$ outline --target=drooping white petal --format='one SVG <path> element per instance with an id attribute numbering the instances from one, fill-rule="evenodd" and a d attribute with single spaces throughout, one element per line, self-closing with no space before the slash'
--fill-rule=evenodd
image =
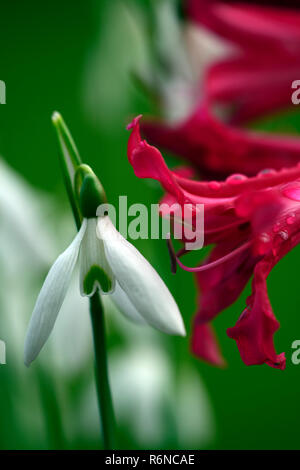
<path id="1" fill-rule="evenodd" d="M 97 219 L 95 218 L 89 218 L 87 221 L 87 228 L 81 244 L 80 253 L 80 291 L 82 296 L 92 296 L 98 287 L 101 293 L 106 294 L 110 293 L 114 290 L 115 284 L 115 279 L 112 271 L 107 261 L 104 249 L 103 241 L 98 238 L 96 233 Z"/>
<path id="2" fill-rule="evenodd" d="M 73 241 L 67 249 L 60 255 L 52 266 L 47 276 L 37 299 L 28 328 L 25 343 L 24 361 L 27 366 L 36 358 L 49 336 L 54 326 L 56 319 L 65 297 L 78 256 L 80 246 L 87 227 L 87 221 L 84 219 L 80 230 Z"/>
<path id="3" fill-rule="evenodd" d="M 158 274 L 145 258 L 141 254 L 138 250 L 120 235 L 115 228 L 109 218 L 107 216 L 99 218 L 97 228 L 98 235 L 103 241 L 107 259 L 119 284 L 139 313 L 150 325 L 166 333 L 170 334 L 185 335 L 185 330 L 182 318 L 177 305 L 169 290 Z"/>
<path id="4" fill-rule="evenodd" d="M 120 312 L 124 314 L 127 318 L 135 323 L 144 324 L 146 323 L 142 316 L 141 316 L 132 303 L 127 295 L 120 286 L 118 282 L 116 282 L 115 289 L 111 295 L 112 300 L 120 311 Z"/>

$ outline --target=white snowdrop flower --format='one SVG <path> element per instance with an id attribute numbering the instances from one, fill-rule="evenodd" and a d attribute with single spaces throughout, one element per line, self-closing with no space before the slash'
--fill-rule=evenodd
<path id="1" fill-rule="evenodd" d="M 133 311 L 139 314 L 147 323 L 160 330 L 166 333 L 185 336 L 184 324 L 177 305 L 169 290 L 156 271 L 134 246 L 127 241 L 116 229 L 108 216 L 104 216 L 98 218 L 97 233 L 104 246 L 105 255 L 115 277 L 123 293 L 120 295 L 127 297 L 126 302 L 122 305 L 126 306 L 127 315 L 133 317 Z"/>
<path id="2" fill-rule="evenodd" d="M 107 215 L 97 218 L 92 214 L 96 214 L 96 206 L 101 198 L 96 192 L 98 181 L 95 181 L 95 176 L 92 172 L 84 177 L 80 197 L 80 203 L 83 216 L 81 228 L 72 243 L 57 259 L 51 268 L 47 276 L 37 299 L 29 325 L 25 342 L 25 363 L 27 367 L 37 356 L 47 340 L 53 328 L 70 284 L 73 271 L 79 258 L 80 284 L 80 291 L 82 296 L 92 296 L 98 289 L 101 294 L 111 294 L 112 298 L 128 318 L 139 323 L 146 323 L 166 333 L 185 336 L 185 330 L 183 321 L 176 303 L 166 285 L 154 269 L 138 250 L 120 235 Z"/>

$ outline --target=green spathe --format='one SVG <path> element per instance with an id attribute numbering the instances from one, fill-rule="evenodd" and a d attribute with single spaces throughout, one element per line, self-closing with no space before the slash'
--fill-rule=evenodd
<path id="1" fill-rule="evenodd" d="M 81 225 L 82 219 L 74 192 L 73 181 L 74 174 L 79 165 L 81 165 L 81 159 L 74 141 L 69 130 L 62 117 L 58 112 L 54 112 L 52 116 L 52 121 L 54 125 L 57 135 L 60 149 L 59 153 L 60 163 L 64 181 L 74 217 L 77 228 L 79 230 Z"/>
<path id="2" fill-rule="evenodd" d="M 64 157 L 70 161 L 74 168 L 81 164 L 81 159 L 78 150 L 69 130 L 64 120 L 59 112 L 55 111 L 52 116 L 52 121 L 57 132 L 58 137 L 62 150 Z"/>
<path id="3" fill-rule="evenodd" d="M 86 218 L 92 218 L 96 217 L 97 207 L 102 204 L 107 202 L 105 192 L 99 180 L 95 174 L 92 170 L 88 165 L 83 164 L 78 167 L 75 176 L 75 186 L 76 192 L 79 202 L 80 209 L 83 217 Z"/>

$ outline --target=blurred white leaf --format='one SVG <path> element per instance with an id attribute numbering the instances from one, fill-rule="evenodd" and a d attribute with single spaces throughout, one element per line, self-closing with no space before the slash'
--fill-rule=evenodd
<path id="1" fill-rule="evenodd" d="M 47 218 L 52 211 L 53 207 L 49 200 L 41 192 L 32 189 L 28 183 L 19 175 L 15 172 L 2 160 L 0 160 L 0 217 L 1 221 L 0 240 L 0 261 L 12 271 L 18 266 L 18 263 L 26 262 L 30 264 L 31 270 L 35 267 L 43 265 L 47 266 L 55 252 L 55 243 L 52 239 L 48 230 L 48 223 Z"/>

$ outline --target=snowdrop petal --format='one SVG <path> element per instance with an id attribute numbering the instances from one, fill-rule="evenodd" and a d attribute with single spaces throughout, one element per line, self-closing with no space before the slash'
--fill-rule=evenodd
<path id="1" fill-rule="evenodd" d="M 89 218 L 87 221 L 87 228 L 81 244 L 80 253 L 80 291 L 82 296 L 92 296 L 98 288 L 102 294 L 106 294 L 110 293 L 114 290 L 115 282 L 114 276 L 106 258 L 103 243 L 103 241 L 98 238 L 96 234 L 97 218 Z"/>
<path id="2" fill-rule="evenodd" d="M 109 263 L 119 284 L 139 313 L 150 325 L 168 334 L 185 335 L 185 328 L 177 305 L 170 292 L 158 274 L 145 258 L 141 254 L 138 250 L 120 235 L 115 228 L 108 216 L 99 218 L 97 228 L 98 236 L 103 240 L 106 256 Z"/>
<path id="3" fill-rule="evenodd" d="M 81 242 L 85 233 L 87 225 L 86 219 L 84 220 L 80 230 L 70 246 L 60 255 L 52 266 L 47 276 L 37 299 L 31 319 L 28 328 L 25 343 L 24 362 L 28 367 L 37 356 L 47 340 L 54 326 L 56 319 L 65 297 L 70 283 L 72 274 L 77 260 Z"/>
<path id="4" fill-rule="evenodd" d="M 116 282 L 115 291 L 111 294 L 111 298 L 117 307 L 120 312 L 124 314 L 127 318 L 135 323 L 144 324 L 146 323 L 142 316 L 141 316 L 132 303 L 129 298 L 120 286 L 118 282 Z"/>

